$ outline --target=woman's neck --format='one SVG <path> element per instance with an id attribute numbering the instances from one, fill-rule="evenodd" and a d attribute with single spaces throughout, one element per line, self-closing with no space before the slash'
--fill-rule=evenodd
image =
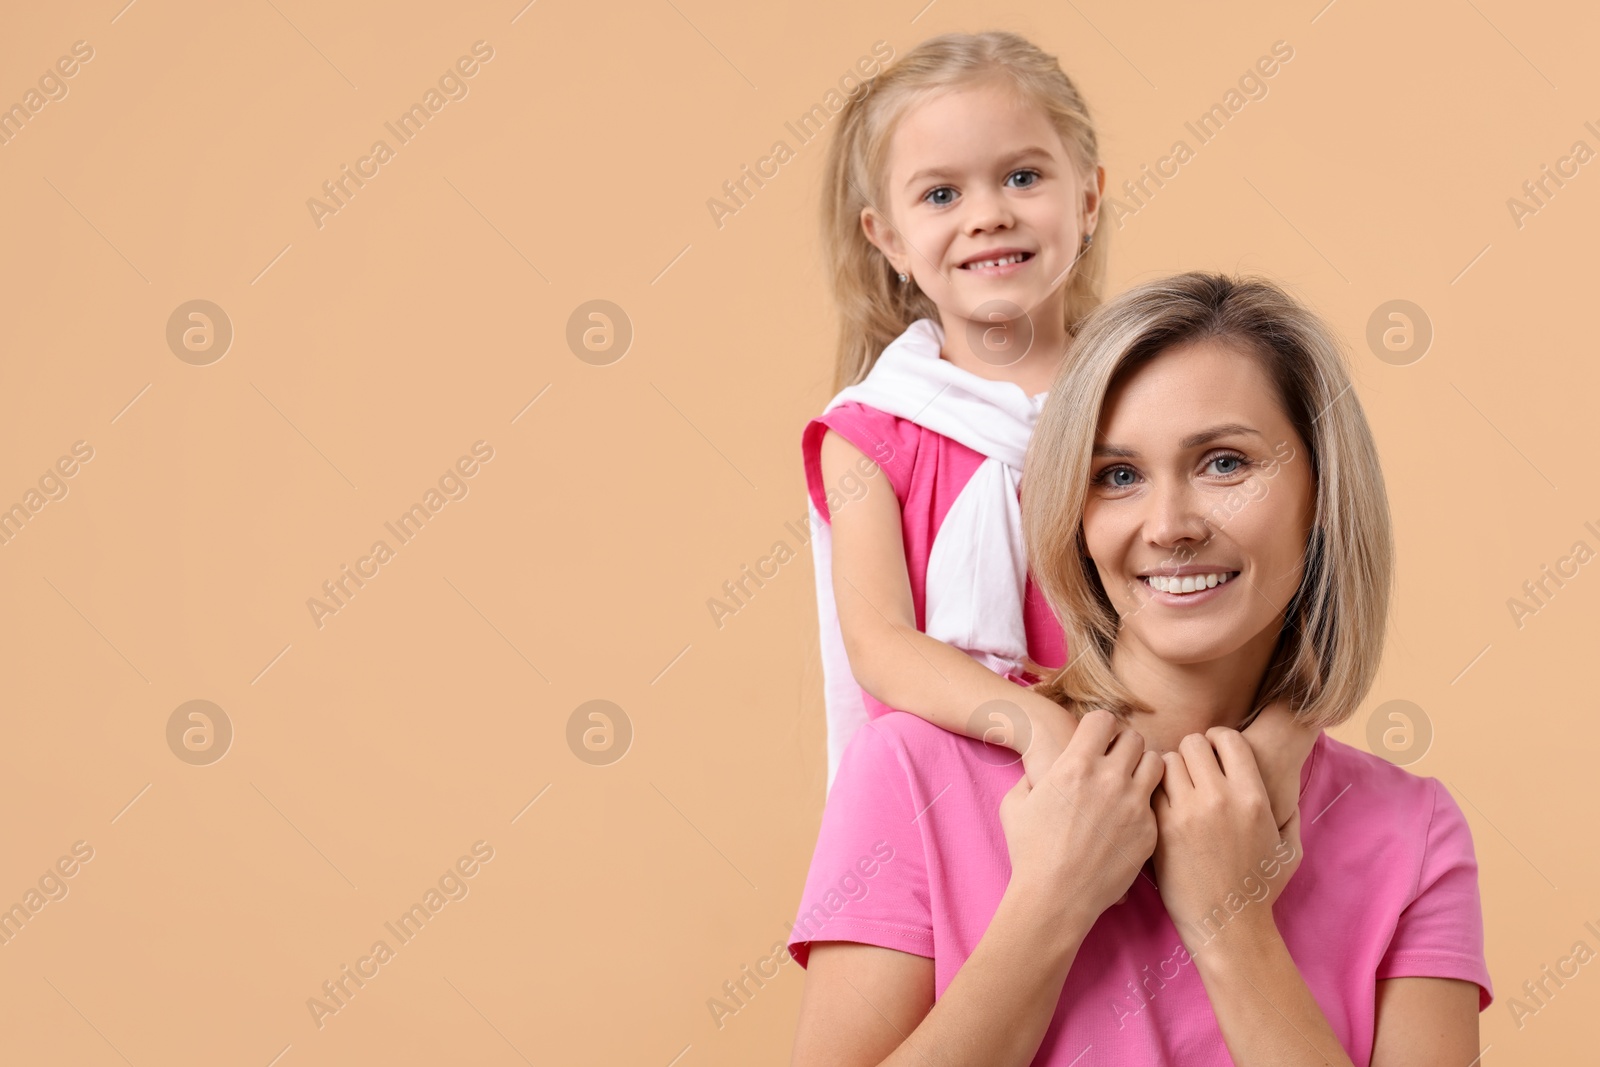
<path id="1" fill-rule="evenodd" d="M 1149 648 L 1132 639 L 1120 635 L 1112 651 L 1111 666 L 1118 678 L 1150 712 L 1134 712 L 1128 723 L 1142 735 L 1148 748 L 1161 752 L 1174 751 L 1184 736 L 1220 726 L 1238 729 L 1250 711 L 1277 642 L 1277 629 L 1269 627 L 1227 658 L 1200 663 L 1174 664 L 1163 660 Z"/>

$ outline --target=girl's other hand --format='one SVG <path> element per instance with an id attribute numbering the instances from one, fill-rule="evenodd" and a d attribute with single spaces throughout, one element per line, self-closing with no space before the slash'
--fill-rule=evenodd
<path id="1" fill-rule="evenodd" d="M 1049 698 L 1027 690 L 1019 694 L 1018 702 L 1026 721 L 1025 735 L 1013 739 L 1013 747 L 1019 752 L 1030 787 L 1036 787 L 1066 749 L 1078 726 L 1078 717 Z"/>

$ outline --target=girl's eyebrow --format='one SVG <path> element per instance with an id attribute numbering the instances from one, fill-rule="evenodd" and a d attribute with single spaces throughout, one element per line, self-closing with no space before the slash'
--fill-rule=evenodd
<path id="1" fill-rule="evenodd" d="M 1228 423 L 1219 425 L 1193 434 L 1180 441 L 1180 448 L 1185 450 L 1198 447 L 1220 438 L 1232 435 L 1253 435 L 1264 439 L 1264 435 L 1253 428 L 1237 423 Z M 1108 444 L 1096 444 L 1093 450 L 1093 457 L 1138 458 L 1138 451 L 1127 446 Z"/>
<path id="2" fill-rule="evenodd" d="M 1009 166 L 1026 158 L 1037 156 L 1051 157 L 1049 151 L 1039 146 L 1030 146 L 1009 154 L 1000 160 L 1001 166 Z M 955 171 L 942 167 L 922 168 L 912 175 L 905 184 L 908 188 L 924 178 L 941 178 L 953 175 Z"/>

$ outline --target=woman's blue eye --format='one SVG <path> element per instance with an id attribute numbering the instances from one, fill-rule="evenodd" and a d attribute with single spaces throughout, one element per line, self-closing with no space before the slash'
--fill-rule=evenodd
<path id="1" fill-rule="evenodd" d="M 1030 169 L 1024 169 L 1014 172 L 1010 177 L 1014 178 L 1020 175 L 1031 175 L 1034 180 L 1024 185 L 1018 187 L 1022 188 L 1027 188 L 1036 183 L 1040 176 L 1038 171 Z"/>
<path id="2" fill-rule="evenodd" d="M 929 191 L 924 198 L 925 200 L 938 194 L 944 192 L 948 192 L 953 193 L 953 189 L 947 186 L 942 186 Z M 940 206 L 942 206 L 950 202 L 947 200 L 934 202 Z"/>
<path id="3" fill-rule="evenodd" d="M 1094 480 L 1098 484 L 1108 484 L 1117 488 L 1126 488 L 1133 484 L 1132 479 L 1136 474 L 1131 468 L 1124 466 L 1113 466 L 1102 471 Z M 1130 480 L 1117 480 L 1123 476 L 1127 476 Z"/>
<path id="4" fill-rule="evenodd" d="M 1235 464 L 1231 468 L 1217 471 L 1220 475 L 1226 476 L 1239 473 L 1244 467 L 1248 465 L 1245 457 L 1237 454 L 1223 454 L 1212 458 L 1210 464 Z"/>

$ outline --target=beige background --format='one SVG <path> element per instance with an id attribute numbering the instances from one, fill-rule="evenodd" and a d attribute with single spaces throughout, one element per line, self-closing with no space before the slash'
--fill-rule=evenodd
<path id="1" fill-rule="evenodd" d="M 1111 287 L 1192 266 L 1267 272 L 1291 285 L 1341 329 L 1386 464 L 1402 560 L 1389 656 L 1370 702 L 1335 736 L 1366 747 L 1368 719 L 1387 700 L 1414 701 L 1434 736 L 1412 770 L 1446 780 L 1470 819 L 1477 847 L 1497 1003 L 1483 1016 L 1484 1064 L 1569 1063 L 1592 1057 L 1600 968 L 1589 966 L 1519 1026 L 1510 1001 L 1600 925 L 1600 866 L 1593 849 L 1598 564 L 1587 565 L 1519 629 L 1506 602 L 1583 540 L 1600 550 L 1600 480 L 1595 473 L 1594 244 L 1600 164 L 1588 164 L 1519 229 L 1506 202 L 1600 125 L 1593 7 L 1476 0 L 1419 3 L 1071 4 L 734 4 L 711 0 L 365 5 L 112 1 L 8 10 L 0 40 L 0 105 L 18 101 L 80 39 L 94 55 L 0 152 L 5 238 L 0 259 L 0 508 L 19 503 L 79 440 L 94 453 L 0 550 L 6 662 L 0 908 L 21 901 L 79 840 L 94 853 L 0 950 L 0 1059 L 7 1063 L 303 1065 L 349 1063 L 751 1064 L 787 1061 L 803 978 L 791 964 L 719 1029 L 706 1003 L 786 935 L 822 812 L 825 754 L 812 573 L 804 552 L 718 629 L 706 604 L 805 515 L 798 435 L 828 397 L 833 323 L 814 234 L 823 140 L 799 147 L 785 129 L 881 40 L 899 55 L 938 31 L 1012 27 L 1059 56 L 1096 111 L 1112 188 L 1158 158 L 1279 39 L 1295 56 L 1157 196 L 1113 233 Z M 305 205 L 481 39 L 494 57 L 320 229 Z M 306 1002 L 357 959 L 478 840 L 494 858 L 320 1028 Z M 479 440 L 494 457 L 336 613 L 315 624 L 306 602 L 359 558 Z M 1436 333 L 1424 358 L 1384 363 L 1363 340 L 1374 309 L 1397 298 L 1419 305 Z M 596 367 L 568 348 L 568 317 L 596 298 L 618 304 L 635 332 L 624 358 Z M 223 358 L 195 366 L 168 347 L 167 320 L 191 299 L 214 301 L 235 331 Z M 595 698 L 619 705 L 634 735 L 621 761 L 591 766 L 568 743 L 568 720 Z M 197 766 L 168 744 L 168 720 L 188 700 L 214 701 L 234 730 L 223 759 Z M 720 229 L 706 202 L 782 138 L 797 155 Z"/>

